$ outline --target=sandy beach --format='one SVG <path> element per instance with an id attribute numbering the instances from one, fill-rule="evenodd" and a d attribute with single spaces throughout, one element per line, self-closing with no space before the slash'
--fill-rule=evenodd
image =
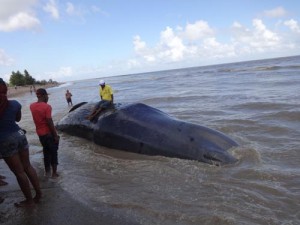
<path id="1" fill-rule="evenodd" d="M 31 86 L 29 85 L 27 86 L 17 86 L 16 88 L 14 87 L 8 87 L 8 98 L 10 98 L 22 95 L 26 93 L 30 93 L 30 88 Z M 35 85 L 35 89 L 37 90 L 38 88 L 42 88 L 46 89 L 52 87 L 58 86 L 60 84 L 48 84 L 44 85 Z"/>
<path id="2" fill-rule="evenodd" d="M 53 225 L 66 224 L 79 225 L 83 224 L 92 225 L 101 224 L 105 225 L 116 224 L 131 225 L 138 224 L 125 216 L 117 209 L 113 209 L 103 204 L 99 206 L 101 209 L 101 213 L 95 211 L 77 200 L 60 187 L 60 181 L 65 178 L 62 176 L 57 179 L 46 178 L 43 173 L 43 166 L 38 163 L 32 163 L 38 174 L 43 194 L 41 201 L 33 207 L 27 208 L 18 208 L 14 206 L 14 203 L 22 201 L 24 197 L 22 193 L 15 177 L 3 160 L 0 158 L 0 175 L 7 177 L 2 180 L 9 184 L 0 187 L 0 224 L 7 225 Z M 13 87 L 9 88 L 8 98 L 13 99 L 14 97 L 21 96 L 30 91 L 30 86 L 26 87 L 17 87 L 17 90 Z M 57 85 L 47 85 L 37 86 L 34 88 L 47 88 L 57 86 Z"/>
<path id="3" fill-rule="evenodd" d="M 130 221 L 119 213 L 115 213 L 114 210 L 103 205 L 101 213 L 94 211 L 70 196 L 67 192 L 62 189 L 59 184 L 61 177 L 56 180 L 44 177 L 42 169 L 38 169 L 41 165 L 32 165 L 37 169 L 38 174 L 43 194 L 43 197 L 41 201 L 33 207 L 27 208 L 18 208 L 14 206 L 14 203 L 23 200 L 24 198 L 13 174 L 8 168 L 3 160 L 0 160 L 0 174 L 6 177 L 5 181 L 9 184 L 1 187 L 0 185 L 0 197 L 5 200 L 0 205 L 0 224 L 7 225 L 57 225 L 62 224 L 79 225 L 83 224 L 92 225 L 101 224 L 105 225 L 124 224 L 137 224 L 136 222 Z"/>

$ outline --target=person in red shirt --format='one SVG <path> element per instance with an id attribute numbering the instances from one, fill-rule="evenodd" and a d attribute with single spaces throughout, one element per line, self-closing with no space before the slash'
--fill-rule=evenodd
<path id="1" fill-rule="evenodd" d="M 38 101 L 30 105 L 30 108 L 32 115 L 36 128 L 36 132 L 43 147 L 44 160 L 45 172 L 46 176 L 51 176 L 51 167 L 52 169 L 52 178 L 56 178 L 59 176 L 57 172 L 58 158 L 58 154 L 57 154 L 59 142 L 59 137 L 55 128 L 52 118 L 52 109 L 51 105 L 47 104 L 48 100 L 48 94 L 46 90 L 41 88 L 36 91 L 36 95 L 38 99 Z"/>

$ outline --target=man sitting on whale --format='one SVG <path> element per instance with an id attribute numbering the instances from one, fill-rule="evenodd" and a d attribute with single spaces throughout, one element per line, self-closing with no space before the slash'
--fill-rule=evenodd
<path id="1" fill-rule="evenodd" d="M 110 85 L 105 84 L 105 82 L 104 80 L 100 80 L 99 83 L 100 88 L 99 93 L 101 100 L 94 108 L 92 113 L 88 116 L 86 118 L 91 121 L 92 121 L 99 115 L 101 111 L 110 107 L 113 105 L 113 99 L 114 101 L 113 95 L 113 91 Z"/>

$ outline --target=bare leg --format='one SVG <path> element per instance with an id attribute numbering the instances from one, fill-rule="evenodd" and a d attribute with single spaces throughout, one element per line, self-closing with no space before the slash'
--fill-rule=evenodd
<path id="1" fill-rule="evenodd" d="M 26 174 L 30 181 L 32 185 L 35 190 L 36 194 L 33 201 L 38 202 L 42 196 L 42 192 L 41 191 L 39 182 L 37 174 L 35 170 L 32 166 L 29 159 L 29 153 L 28 149 L 20 152 L 19 153 L 20 157 Z"/>
<path id="2" fill-rule="evenodd" d="M 98 108 L 100 109 L 93 111 L 93 112 L 89 117 L 88 115 L 87 119 L 92 120 L 102 111 L 102 108 Z"/>
<path id="3" fill-rule="evenodd" d="M 6 163 L 10 169 L 15 175 L 17 179 L 19 185 L 25 197 L 25 200 L 19 203 L 14 204 L 18 207 L 25 207 L 34 205 L 34 201 L 33 200 L 29 182 L 28 178 L 24 170 L 19 154 L 18 154 L 13 155 L 13 156 L 5 158 L 4 159 Z"/>
<path id="4" fill-rule="evenodd" d="M 94 110 L 93 111 L 90 115 L 86 117 L 86 119 L 91 120 L 92 120 L 92 118 L 96 115 L 94 114 L 98 111 L 96 109 Z"/>
<path id="5" fill-rule="evenodd" d="M 57 172 L 57 165 L 52 165 L 52 178 L 56 178 L 60 176 L 59 175 Z"/>

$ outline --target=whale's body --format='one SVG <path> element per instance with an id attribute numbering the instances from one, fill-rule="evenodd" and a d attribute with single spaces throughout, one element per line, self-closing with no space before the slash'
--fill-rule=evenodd
<path id="1" fill-rule="evenodd" d="M 58 130 L 77 136 L 86 138 L 102 146 L 132 152 L 150 155 L 158 155 L 196 160 L 211 164 L 219 165 L 233 163 L 237 161 L 227 150 L 238 145 L 237 143 L 220 132 L 195 124 L 186 122 L 176 119 L 157 109 L 141 103 L 117 106 L 113 109 L 109 109 L 100 115 L 94 123 L 86 119 L 91 112 L 96 103 L 81 103 L 76 106 L 65 116 L 61 119 L 57 125 Z"/>

